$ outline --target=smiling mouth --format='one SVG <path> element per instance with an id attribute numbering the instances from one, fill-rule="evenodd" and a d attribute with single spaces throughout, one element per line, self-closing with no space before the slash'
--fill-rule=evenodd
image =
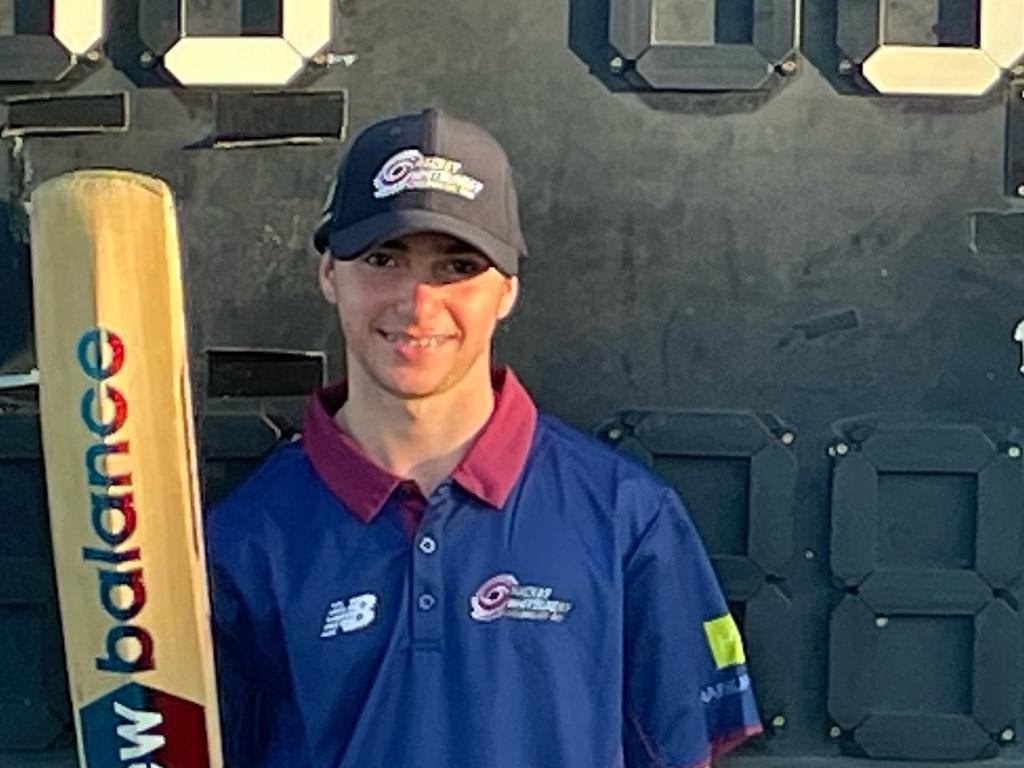
<path id="1" fill-rule="evenodd" d="M 448 341 L 452 340 L 456 337 L 447 335 L 430 335 L 414 337 L 404 333 L 390 333 L 379 330 L 376 332 L 383 338 L 390 343 L 417 348 L 436 348 Z"/>

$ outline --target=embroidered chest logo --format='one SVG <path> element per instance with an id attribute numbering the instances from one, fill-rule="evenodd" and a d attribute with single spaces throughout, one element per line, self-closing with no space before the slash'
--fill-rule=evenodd
<path id="1" fill-rule="evenodd" d="M 320 635 L 321 639 L 333 637 L 339 632 L 348 633 L 362 629 L 368 626 L 375 620 L 378 597 L 372 592 L 352 597 L 347 600 L 334 601 L 329 606 Z"/>
<path id="2" fill-rule="evenodd" d="M 470 599 L 471 617 L 479 621 L 488 622 L 503 618 L 561 622 L 572 608 L 572 603 L 563 600 L 551 598 L 553 588 L 540 586 L 522 585 L 513 574 L 506 573 L 493 576 L 484 582 Z"/>

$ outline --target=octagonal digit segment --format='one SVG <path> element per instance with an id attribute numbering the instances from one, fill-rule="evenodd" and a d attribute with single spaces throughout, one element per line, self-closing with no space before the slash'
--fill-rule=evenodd
<path id="1" fill-rule="evenodd" d="M 737 599 L 747 599 L 757 592 L 766 574 L 782 574 L 792 554 L 792 510 L 796 471 L 795 458 L 774 436 L 759 416 L 743 411 L 704 411 L 642 410 L 621 413 L 614 422 L 618 448 L 641 460 L 677 489 L 688 486 L 684 498 L 699 529 L 707 522 L 701 508 L 715 509 L 717 524 L 703 526 L 709 553 L 725 590 Z"/>
<path id="2" fill-rule="evenodd" d="M 714 91 L 721 90 L 756 90 L 766 86 L 778 63 L 792 54 L 797 46 L 799 13 L 797 0 L 753 0 L 750 42 L 697 44 L 659 40 L 657 34 L 657 0 L 609 0 L 609 43 L 625 58 L 635 62 L 635 70 L 647 87 L 656 90 Z M 727 0 L 708 0 L 714 11 Z"/>
<path id="3" fill-rule="evenodd" d="M 97 47 L 105 37 L 106 24 L 105 17 L 106 0 L 52 0 L 52 24 L 48 30 L 26 32 L 0 37 L 0 82 L 58 81 L 63 78 L 75 63 L 76 58 Z M 38 0 L 41 4 L 47 0 Z"/>
<path id="4" fill-rule="evenodd" d="M 280 36 L 188 36 L 183 15 L 178 11 L 180 38 L 164 55 L 164 66 L 183 86 L 256 86 L 267 87 L 288 85 L 303 70 L 308 59 L 326 48 L 332 37 L 333 5 L 330 0 L 282 0 L 282 28 Z"/>
<path id="5" fill-rule="evenodd" d="M 974 759 L 993 756 L 992 735 L 1013 723 L 1019 691 L 1018 674 L 1007 670 L 1006 661 L 1019 655 L 1018 613 L 998 595 L 1020 575 L 1020 522 L 1016 519 L 1022 490 L 1019 466 L 980 429 L 971 425 L 879 425 L 870 420 L 862 424 L 849 420 L 834 426 L 845 449 L 837 455 L 832 488 L 832 570 L 837 582 L 851 590 L 831 613 L 828 708 L 833 719 L 869 757 L 897 759 Z"/>
<path id="6" fill-rule="evenodd" d="M 105 9 L 107 0 L 54 0 L 53 35 L 73 55 L 82 55 L 94 48 L 104 39 L 106 27 Z"/>
<path id="7" fill-rule="evenodd" d="M 857 595 L 846 595 L 833 611 L 830 621 L 828 710 L 835 723 L 852 733 L 852 739 L 869 756 L 881 759 L 916 760 L 970 760 L 994 756 L 995 748 L 991 735 L 1014 723 L 1019 690 L 1018 675 L 1008 673 L 1005 661 L 1018 658 L 1017 612 L 1000 599 L 991 600 L 983 607 L 959 606 L 902 608 L 880 612 Z"/>
<path id="8" fill-rule="evenodd" d="M 1021 572 L 1020 532 L 1022 524 L 1016 511 L 1023 489 L 1019 469 L 978 427 L 949 425 L 900 426 L 881 425 L 854 451 L 838 459 L 832 476 L 832 539 L 831 569 L 837 580 L 848 588 L 860 584 L 873 572 L 890 568 L 935 568 L 952 579 L 956 571 L 974 572 L 991 588 L 1008 588 Z M 932 499 L 931 514 L 923 515 L 911 500 L 924 505 L 920 498 Z M 907 527 L 920 533 L 915 542 L 898 533 Z M 945 588 L 949 598 L 952 583 Z"/>
<path id="9" fill-rule="evenodd" d="M 887 0 L 861 0 L 840 5 L 837 26 L 837 42 L 849 59 L 861 65 L 861 73 L 868 84 L 881 94 L 972 96 L 983 95 L 999 81 L 1005 72 L 1024 56 L 1024 0 L 979 0 L 979 41 L 977 46 L 940 46 L 889 44 L 885 38 L 884 25 Z"/>

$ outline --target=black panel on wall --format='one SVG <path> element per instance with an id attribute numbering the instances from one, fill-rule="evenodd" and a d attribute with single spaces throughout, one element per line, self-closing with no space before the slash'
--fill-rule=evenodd
<path id="1" fill-rule="evenodd" d="M 1010 440 L 991 440 L 978 428 L 949 426 L 893 426 L 847 421 L 842 436 L 829 450 L 836 458 L 832 494 L 832 567 L 836 580 L 847 592 L 831 618 L 829 708 L 849 747 L 873 758 L 962 759 L 993 757 L 1016 721 L 1020 689 L 1020 616 L 1008 594 L 1022 570 L 1020 503 L 1024 495 L 1020 445 Z"/>
<path id="2" fill-rule="evenodd" d="M 207 506 L 215 504 L 252 471 L 267 454 L 286 437 L 281 426 L 265 414 L 255 413 L 250 409 L 246 412 L 208 414 L 201 423 L 202 444 L 201 449 L 205 460 L 203 468 L 203 499 Z"/>
<path id="3" fill-rule="evenodd" d="M 0 749 L 51 749 L 73 745 L 74 735 L 65 671 L 45 501 L 45 484 L 40 454 L 37 414 L 3 407 L 0 402 L 0 489 L 4 498 L 0 544 L 0 681 Z"/>

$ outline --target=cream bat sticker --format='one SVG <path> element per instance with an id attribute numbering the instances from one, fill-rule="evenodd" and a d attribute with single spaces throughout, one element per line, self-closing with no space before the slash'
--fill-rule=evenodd
<path id="1" fill-rule="evenodd" d="M 551 598 L 553 588 L 521 584 L 513 574 L 503 573 L 491 577 L 484 582 L 470 599 L 471 617 L 477 621 L 488 622 L 502 618 L 562 622 L 572 607 L 571 603 L 563 600 Z"/>

